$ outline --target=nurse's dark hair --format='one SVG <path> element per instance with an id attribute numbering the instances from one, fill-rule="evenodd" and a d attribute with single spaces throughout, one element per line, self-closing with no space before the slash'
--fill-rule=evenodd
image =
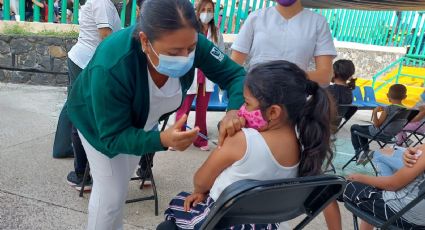
<path id="1" fill-rule="evenodd" d="M 260 109 L 264 114 L 267 108 L 273 105 L 278 105 L 288 114 L 285 122 L 289 122 L 295 127 L 298 134 L 300 153 L 299 176 L 321 175 L 323 166 L 327 167 L 333 158 L 333 146 L 331 138 L 332 129 L 331 122 L 336 113 L 334 104 L 328 93 L 315 82 L 308 80 L 305 72 L 296 65 L 287 61 L 272 61 L 254 67 L 248 74 L 245 81 L 245 85 L 253 96 L 259 101 Z"/>
<path id="2" fill-rule="evenodd" d="M 195 14 L 194 7 L 189 0 L 145 0 L 142 4 L 140 13 L 140 17 L 135 32 L 137 37 L 140 32 L 144 32 L 150 41 L 152 42 L 168 33 L 184 28 L 193 28 L 197 31 L 199 31 L 199 26 L 197 18 Z"/>

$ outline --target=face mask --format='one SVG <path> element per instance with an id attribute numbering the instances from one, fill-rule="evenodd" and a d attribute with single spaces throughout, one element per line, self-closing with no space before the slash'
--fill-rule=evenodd
<path id="1" fill-rule="evenodd" d="M 238 112 L 238 116 L 241 117 L 243 117 L 246 121 L 246 127 L 251 128 L 258 130 L 259 130 L 267 126 L 267 121 L 265 120 L 264 119 L 260 110 L 259 109 L 252 111 L 247 111 L 246 107 L 247 106 L 243 105 Z"/>
<path id="2" fill-rule="evenodd" d="M 203 24 L 207 24 L 211 21 L 214 16 L 214 14 L 212 13 L 201 13 L 200 16 L 200 20 Z"/>
<path id="3" fill-rule="evenodd" d="M 160 54 L 158 55 L 156 51 L 153 48 L 153 47 L 149 41 L 149 43 L 153 51 L 158 58 L 159 62 L 158 66 L 155 66 L 149 56 L 148 54 L 147 56 L 151 63 L 158 73 L 165 75 L 172 78 L 179 78 L 186 74 L 193 66 L 194 59 L 195 55 L 195 50 L 190 53 L 187 57 L 185 56 L 171 56 Z"/>
<path id="4" fill-rule="evenodd" d="M 424 91 L 421 95 L 422 102 L 425 102 L 425 93 Z"/>
<path id="5" fill-rule="evenodd" d="M 277 1 L 281 6 L 288 7 L 294 4 L 297 0 L 277 0 Z"/>

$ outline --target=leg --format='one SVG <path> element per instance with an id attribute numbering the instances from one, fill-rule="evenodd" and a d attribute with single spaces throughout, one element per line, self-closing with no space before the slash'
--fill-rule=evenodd
<path id="1" fill-rule="evenodd" d="M 178 120 L 185 114 L 189 115 L 190 110 L 191 106 L 192 103 L 196 95 L 194 94 L 191 94 L 187 95 L 183 102 L 181 106 L 176 112 L 176 121 Z M 182 127 L 182 131 L 184 131 L 187 129 L 184 127 Z"/>
<path id="2" fill-rule="evenodd" d="M 206 119 L 207 111 L 211 93 L 209 92 L 203 92 L 203 84 L 198 86 L 198 95 L 196 99 L 196 111 L 195 128 L 196 126 L 200 128 L 200 133 L 205 134 L 203 135 L 208 136 L 207 130 Z M 198 136 L 194 143 L 195 146 L 198 147 L 208 146 L 208 141 Z"/>
<path id="3" fill-rule="evenodd" d="M 339 207 L 337 202 L 335 201 L 334 201 L 328 205 L 324 210 L 323 213 L 325 217 L 326 222 L 329 230 L 341 230 L 342 228 L 341 217 Z"/>
<path id="4" fill-rule="evenodd" d="M 365 144 L 369 143 L 368 142 L 368 139 L 357 135 L 354 132 L 356 131 L 360 133 L 366 134 L 370 134 L 369 131 L 369 125 L 360 125 L 354 124 L 356 125 L 352 125 L 351 130 L 351 140 L 356 153 L 360 151 L 363 146 L 364 148 L 364 150 L 369 150 L 369 146 Z"/>
<path id="5" fill-rule="evenodd" d="M 66 157 L 73 156 L 73 151 L 71 141 L 71 129 L 72 125 L 68 117 L 67 112 L 67 106 L 66 101 L 63 107 L 59 116 L 53 147 L 53 157 L 56 158 L 61 158 Z"/>
<path id="6" fill-rule="evenodd" d="M 75 171 L 76 173 L 81 175 L 84 173 L 87 163 L 87 157 L 78 134 L 78 132 L 75 127 L 72 127 L 72 141 L 74 149 L 75 158 L 74 159 L 74 165 Z"/>
<path id="7" fill-rule="evenodd" d="M 140 158 L 136 156 L 124 154 L 120 154 L 111 159 L 99 152 L 86 141 L 82 135 L 79 132 L 82 143 L 87 154 L 87 157 L 91 167 L 91 171 L 94 183 L 91 196 L 90 197 L 87 229 L 91 230 L 95 230 L 99 229 L 104 230 L 110 230 L 123 229 L 123 209 L 128 190 L 128 183 L 132 174 L 134 171 Z"/>

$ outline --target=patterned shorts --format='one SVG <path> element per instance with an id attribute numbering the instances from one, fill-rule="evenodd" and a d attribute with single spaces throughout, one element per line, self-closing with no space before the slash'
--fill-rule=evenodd
<path id="1" fill-rule="evenodd" d="M 184 202 L 186 198 L 190 193 L 185 192 L 181 192 L 170 202 L 169 207 L 165 212 L 165 219 L 170 220 L 175 222 L 179 229 L 200 229 L 204 221 L 209 213 L 215 202 L 212 198 L 208 196 L 204 202 L 199 203 L 188 212 L 184 212 Z M 244 224 L 246 225 L 234 226 L 227 229 L 238 230 L 275 230 L 279 228 L 279 224 Z"/>
<path id="2" fill-rule="evenodd" d="M 396 214 L 396 212 L 384 202 L 382 190 L 376 188 L 371 186 L 356 182 L 349 182 L 347 185 L 343 195 L 344 202 L 348 202 L 354 204 L 362 210 L 368 212 L 374 216 L 382 220 L 387 220 Z M 425 227 L 417 226 L 410 223 L 403 218 L 399 218 L 393 225 L 399 228 L 404 230 L 417 229 L 425 229 Z"/>

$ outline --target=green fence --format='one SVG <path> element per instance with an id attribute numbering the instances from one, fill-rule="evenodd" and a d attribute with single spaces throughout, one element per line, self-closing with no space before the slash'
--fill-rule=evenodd
<path id="1" fill-rule="evenodd" d="M 425 56 L 425 12 L 417 11 L 368 11 L 337 9 L 326 10 L 318 9 L 312 9 L 316 12 L 325 16 L 329 24 L 333 37 L 339 41 L 343 41 L 377 45 L 383 46 L 408 47 L 408 51 L 407 56 L 411 58 L 421 58 Z M 60 10 L 67 8 L 67 1 L 62 0 L 60 4 L 54 4 L 55 0 L 35 0 L 33 12 L 25 12 L 25 0 L 4 0 L 3 13 L 4 17 L 3 20 L 10 20 L 14 18 L 23 21 L 28 20 L 61 23 L 78 23 L 78 13 L 80 6 L 80 0 L 74 0 L 74 5 L 66 10 Z M 216 4 L 215 11 L 215 20 L 223 33 L 238 33 L 240 29 L 250 12 L 266 7 L 274 6 L 277 2 L 270 0 L 215 0 Z M 121 13 L 122 23 L 123 27 L 136 23 L 136 10 L 137 6 L 135 0 L 129 0 L 126 7 L 122 7 Z M 68 16 L 67 11 L 73 13 Z M 193 4 L 195 0 L 190 0 Z"/>

